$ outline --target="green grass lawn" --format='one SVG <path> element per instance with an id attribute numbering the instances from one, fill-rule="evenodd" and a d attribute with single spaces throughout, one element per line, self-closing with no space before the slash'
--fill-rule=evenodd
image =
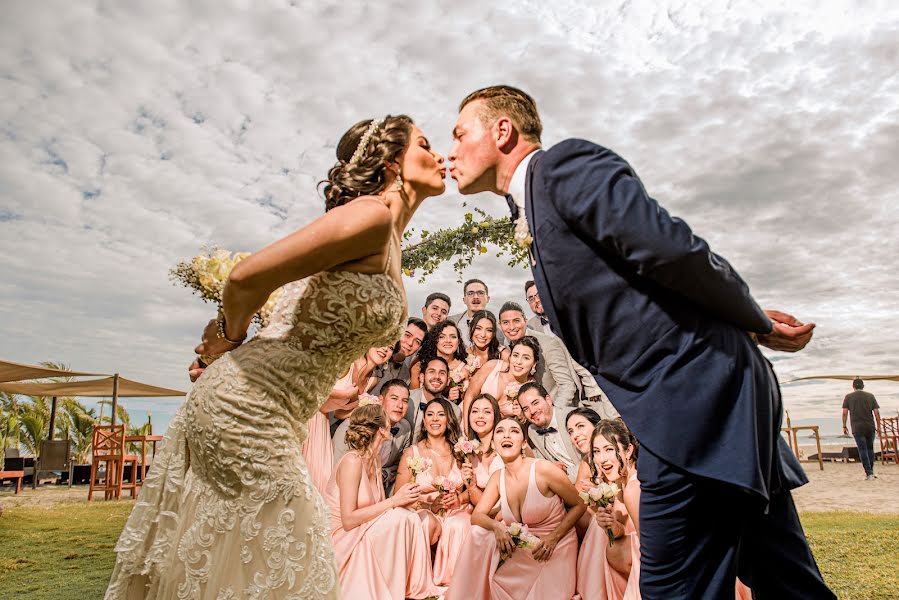
<path id="1" fill-rule="evenodd" d="M 0 520 L 0 599 L 59 600 L 90 600 L 102 598 L 114 561 L 112 549 L 132 506 L 132 501 L 100 502 L 88 504 L 63 504 L 50 508 L 17 507 L 6 510 Z M 899 555 L 899 515 L 881 515 L 858 513 L 807 513 L 801 517 L 824 577 L 840 598 L 847 600 L 870 600 L 896 598 L 899 582 L 896 560 Z"/>

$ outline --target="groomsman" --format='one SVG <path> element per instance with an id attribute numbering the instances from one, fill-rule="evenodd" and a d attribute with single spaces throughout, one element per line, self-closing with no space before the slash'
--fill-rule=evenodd
<path id="1" fill-rule="evenodd" d="M 408 406 L 410 393 L 408 385 L 404 380 L 394 379 L 385 383 L 380 389 L 380 398 L 390 426 L 391 439 L 382 444 L 380 451 L 380 456 L 382 467 L 382 479 L 387 496 L 391 495 L 399 463 L 404 450 L 410 446 L 412 442 L 411 426 L 405 419 Z M 345 439 L 350 420 L 346 419 L 340 425 L 335 432 L 333 439 L 335 465 L 348 450 Z"/>
<path id="2" fill-rule="evenodd" d="M 388 381 L 394 379 L 400 379 L 410 384 L 411 375 L 410 371 L 413 358 L 421 345 L 428 328 L 424 321 L 415 317 L 409 317 L 406 328 L 399 341 L 395 344 L 392 357 L 388 362 L 375 372 L 379 377 L 378 390 Z"/>
<path id="3" fill-rule="evenodd" d="M 577 387 L 577 397 L 581 405 L 592 409 L 605 419 L 618 417 L 619 413 L 604 396 L 595 380 L 588 370 L 574 360 L 563 343 L 563 347 L 573 379 Z M 536 314 L 528 322 L 528 328 L 539 332 L 558 337 L 552 329 L 548 319 L 545 315 L 538 291 L 534 280 L 528 280 L 525 285 L 526 299 L 531 309 Z"/>
<path id="4" fill-rule="evenodd" d="M 463 284 L 463 302 L 467 310 L 448 317 L 446 318 L 456 324 L 460 333 L 460 340 L 466 348 L 471 345 L 470 334 L 470 320 L 475 313 L 481 310 L 486 310 L 490 299 L 488 287 L 486 283 L 479 279 L 470 279 Z M 503 338 L 501 332 L 496 332 L 497 338 L 502 346 Z"/>
<path id="5" fill-rule="evenodd" d="M 428 329 L 440 322 L 447 319 L 451 305 L 451 301 L 448 295 L 441 292 L 435 292 L 428 295 L 422 308 L 422 318 L 427 325 Z"/>
<path id="6" fill-rule="evenodd" d="M 555 463 L 567 473 L 570 480 L 575 482 L 581 457 L 567 433 L 566 424 L 566 416 L 575 408 L 553 406 L 550 396 L 540 383 L 528 382 L 521 387 L 518 398 L 525 418 L 531 424 L 528 428 L 528 438 L 531 446 L 538 457 Z"/>
<path id="7" fill-rule="evenodd" d="M 413 435 L 413 444 L 420 440 L 419 435 L 424 415 L 424 411 L 426 404 L 436 397 L 447 399 L 447 390 L 449 382 L 449 368 L 446 360 L 441 357 L 434 357 L 428 363 L 419 377 L 420 381 L 420 388 L 411 391 L 408 408 L 405 417 L 412 429 Z M 449 402 L 455 409 L 455 415 L 457 419 L 461 417 L 461 408 L 453 402 Z"/>
<path id="8" fill-rule="evenodd" d="M 564 345 L 558 337 L 533 330 L 527 328 L 525 315 L 523 309 L 519 304 L 510 301 L 505 303 L 500 310 L 499 325 L 506 337 L 509 346 L 526 335 L 531 335 L 537 339 L 541 347 L 541 359 L 538 363 L 535 378 L 550 394 L 557 406 L 576 406 L 578 401 L 577 388 L 569 364 L 570 359 Z"/>

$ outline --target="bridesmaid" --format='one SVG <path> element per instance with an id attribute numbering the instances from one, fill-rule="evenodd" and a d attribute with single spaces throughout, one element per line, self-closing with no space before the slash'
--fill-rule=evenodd
<path id="1" fill-rule="evenodd" d="M 376 384 L 378 380 L 372 374 L 375 367 L 386 363 L 392 355 L 392 347 L 370 348 L 366 354 L 352 363 L 347 372 L 335 384 L 327 400 L 307 423 L 307 437 L 302 446 L 302 452 L 306 461 L 311 480 L 317 489 L 323 493 L 332 473 L 333 467 L 333 452 L 332 431 L 328 416 L 331 411 L 342 419 L 349 415 L 358 404 L 359 394 L 369 392 Z"/>
<path id="2" fill-rule="evenodd" d="M 452 577 L 457 557 L 470 527 L 470 492 L 464 489 L 462 473 L 453 453 L 453 448 L 459 437 L 459 425 L 452 407 L 445 399 L 435 398 L 426 405 L 419 441 L 404 452 L 399 465 L 395 486 L 401 486 L 413 481 L 419 485 L 421 496 L 416 506 L 418 514 L 427 531 L 430 544 L 436 544 L 433 573 L 436 585 L 448 585 Z M 413 476 L 408 463 L 412 457 L 421 457 L 433 461 L 430 468 Z M 433 484 L 437 477 L 442 477 L 451 482 L 456 490 L 439 492 Z"/>
<path id="3" fill-rule="evenodd" d="M 334 547 L 342 594 L 346 598 L 421 599 L 436 594 L 432 580 L 429 545 L 424 527 L 415 513 L 404 509 L 418 502 L 421 491 L 417 484 L 411 482 L 399 487 L 392 497 L 385 499 L 380 473 L 379 448 L 391 438 L 386 415 L 381 405 L 368 405 L 359 408 L 352 414 L 345 440 L 350 449 L 339 461 L 324 493 L 331 515 L 331 537 Z"/>
<path id="4" fill-rule="evenodd" d="M 494 429 L 493 445 L 504 464 L 502 470 L 493 474 L 472 516 L 472 529 L 457 563 L 454 579 L 446 594 L 446 600 L 490 599 L 509 600 L 569 599 L 574 595 L 577 557 L 577 538 L 573 527 L 586 508 L 566 475 L 549 461 L 528 458 L 523 455 L 525 436 L 521 425 L 514 418 L 501 418 Z M 512 549 L 512 541 L 507 529 L 509 525 L 516 522 L 526 525 L 540 540 L 533 549 Z M 501 504 L 502 522 L 490 517 L 490 511 L 498 500 Z M 512 555 L 499 567 L 500 550 Z"/>
<path id="5" fill-rule="evenodd" d="M 627 589 L 631 598 L 639 598 L 639 546 L 634 519 L 628 518 L 632 511 L 636 511 L 639 505 L 639 483 L 636 479 L 636 464 L 637 444 L 621 419 L 599 421 L 587 439 L 586 447 L 593 450 L 586 455 L 587 477 L 578 476 L 579 483 L 585 478 L 583 489 L 602 482 L 614 483 L 624 490 L 611 506 L 597 510 L 589 509 L 587 513 L 592 516 L 584 533 L 578 558 L 578 573 L 577 590 L 582 599 L 623 600 Z M 615 540 L 610 548 L 606 529 L 612 529 Z M 631 588 L 629 581 L 632 576 L 635 583 Z"/>
<path id="6" fill-rule="evenodd" d="M 590 440 L 595 427 L 602 419 L 598 413 L 588 407 L 577 407 L 566 416 L 566 429 L 574 447 L 580 455 L 579 469 L 574 483 L 578 491 L 584 491 L 592 486 L 591 482 L 592 476 L 587 456 L 590 452 Z M 582 539 L 592 519 L 592 511 L 588 510 L 575 526 L 580 540 Z"/>
<path id="7" fill-rule="evenodd" d="M 520 406 L 505 395 L 507 385 L 514 384 L 519 387 L 529 381 L 533 381 L 540 355 L 540 345 L 536 338 L 529 336 L 525 336 L 511 345 L 511 351 L 508 361 L 500 359 L 489 361 L 473 376 L 464 397 L 463 406 L 463 414 L 467 412 L 469 404 L 478 396 L 483 393 L 489 394 L 497 399 L 502 416 L 519 416 L 521 412 Z"/>
<path id="8" fill-rule="evenodd" d="M 469 406 L 466 418 L 466 436 L 470 439 L 477 439 L 480 447 L 473 457 L 470 465 L 463 463 L 461 471 L 467 487 L 471 505 L 476 506 L 486 488 L 491 475 L 502 468 L 502 460 L 494 449 L 492 444 L 494 428 L 500 413 L 499 405 L 494 397 L 489 394 L 480 394 Z"/>
<path id="9" fill-rule="evenodd" d="M 605 589 L 606 595 L 598 598 L 640 600 L 639 577 L 640 556 L 639 543 L 639 518 L 640 488 L 636 467 L 638 444 L 621 418 L 600 421 L 591 438 L 592 451 L 589 460 L 594 480 L 615 483 L 623 490 L 619 496 L 625 510 L 622 512 L 617 498 L 615 505 L 596 511 L 594 524 L 590 527 L 582 543 L 578 564 L 578 591 L 585 598 L 596 598 L 597 590 Z M 630 567 L 625 588 L 622 593 L 620 578 L 615 575 L 621 573 L 625 562 L 615 549 L 618 539 L 609 550 L 606 527 L 612 527 L 615 535 L 622 524 L 625 529 L 625 537 L 630 539 Z M 752 597 L 750 589 L 737 579 L 735 583 L 735 599 L 748 600 Z M 603 552 L 608 549 L 603 560 Z"/>
<path id="10" fill-rule="evenodd" d="M 471 345 L 467 349 L 469 360 L 473 357 L 478 359 L 482 367 L 490 361 L 495 360 L 509 361 L 510 349 L 500 345 L 496 332 L 498 328 L 495 317 L 490 311 L 482 310 L 474 313 L 469 324 L 469 333 Z"/>

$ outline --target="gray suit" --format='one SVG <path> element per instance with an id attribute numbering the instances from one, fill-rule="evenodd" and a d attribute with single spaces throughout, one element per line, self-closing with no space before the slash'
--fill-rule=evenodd
<path id="1" fill-rule="evenodd" d="M 391 379 L 399 379 L 403 380 L 408 384 L 411 380 L 411 365 L 414 355 L 405 359 L 402 363 L 398 365 L 390 361 L 386 364 L 376 369 L 375 374 L 379 379 L 371 393 L 380 394 L 382 385 Z"/>
<path id="2" fill-rule="evenodd" d="M 550 334 L 553 333 L 548 323 L 545 325 L 542 323 L 539 316 L 536 315 L 527 321 L 527 328 L 541 333 L 546 333 Z"/>
<path id="3" fill-rule="evenodd" d="M 403 453 L 412 443 L 411 425 L 403 418 L 396 426 L 400 428 L 386 444 L 390 444 L 390 450 L 386 460 L 382 460 L 382 477 L 387 495 L 392 494 L 392 490 L 400 460 Z M 345 439 L 350 419 L 346 419 L 338 426 L 333 437 L 334 457 L 334 465 L 349 451 Z"/>
<path id="4" fill-rule="evenodd" d="M 577 388 L 570 365 L 571 358 L 561 340 L 553 335 L 527 329 L 525 334 L 533 336 L 540 343 L 542 359 L 539 363 L 534 377 L 549 393 L 555 406 L 576 406 L 579 399 Z"/>
<path id="5" fill-rule="evenodd" d="M 412 433 L 412 443 L 416 443 L 421 440 L 420 433 L 423 421 L 424 412 L 419 405 L 427 403 L 423 394 L 423 390 L 420 388 L 411 391 L 406 416 L 404 420 L 410 425 Z M 461 407 L 448 400 L 447 401 L 454 407 L 454 415 L 458 423 L 461 422 Z M 440 397 L 446 400 L 445 396 L 438 396 Z"/>
<path id="6" fill-rule="evenodd" d="M 577 389 L 573 405 L 578 404 L 593 409 L 603 418 L 614 418 L 619 416 L 618 412 L 605 397 L 602 391 L 589 371 L 574 360 L 563 344 L 572 378 Z M 528 322 L 528 328 L 538 332 L 557 337 L 548 324 L 544 325 L 540 320 L 539 316 L 534 316 Z M 593 400 L 582 400 L 582 398 L 596 398 Z"/>
<path id="7" fill-rule="evenodd" d="M 557 433 L 539 434 L 536 427 L 531 423 L 528 428 L 528 440 L 536 455 L 540 458 L 553 462 L 564 462 L 570 481 L 575 482 L 581 457 L 571 441 L 566 428 L 566 417 L 574 409 L 570 407 L 554 407 L 555 423 L 551 424 L 557 429 Z M 546 445 L 550 435 L 555 437 L 561 448 L 561 452 L 555 452 Z"/>

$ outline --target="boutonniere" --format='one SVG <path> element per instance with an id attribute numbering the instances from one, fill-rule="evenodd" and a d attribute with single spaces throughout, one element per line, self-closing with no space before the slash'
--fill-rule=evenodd
<path id="1" fill-rule="evenodd" d="M 515 223 L 514 234 L 514 238 L 517 244 L 526 250 L 529 249 L 533 241 L 533 239 L 530 233 L 525 213 L 522 209 L 521 213 Z"/>

